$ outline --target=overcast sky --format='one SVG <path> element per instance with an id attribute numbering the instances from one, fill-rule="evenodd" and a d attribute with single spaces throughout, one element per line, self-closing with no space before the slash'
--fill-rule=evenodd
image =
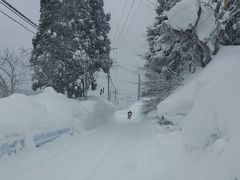
<path id="1" fill-rule="evenodd" d="M 142 53 L 146 49 L 145 44 L 146 44 L 145 37 L 146 27 L 152 24 L 155 14 L 153 10 L 146 6 L 146 4 L 150 5 L 148 0 L 143 0 L 141 4 L 140 8 L 132 25 L 130 30 L 126 33 L 127 28 L 132 20 L 141 0 L 127 0 L 127 3 L 124 15 L 121 23 L 118 29 L 118 34 L 123 26 L 129 11 L 131 7 L 132 2 L 136 1 L 135 2 L 125 29 L 124 28 L 123 34 L 115 47 L 118 47 L 117 51 L 114 52 L 117 62 L 122 65 L 134 71 L 136 71 L 138 64 L 143 64 L 142 60 L 135 54 Z M 30 48 L 33 46 L 31 44 L 33 35 L 14 22 L 9 19 L 0 13 L 0 49 L 8 48 L 16 51 L 22 47 L 26 48 Z M 9 2 L 31 19 L 35 22 L 38 23 L 40 13 L 39 12 L 39 8 L 40 0 L 6 0 Z M 105 12 L 110 12 L 112 17 L 110 24 L 112 28 L 110 35 L 111 40 L 113 40 L 113 37 L 116 32 L 123 8 L 126 0 L 105 0 Z M 116 69 L 112 72 L 114 81 L 120 92 L 123 92 L 131 94 L 136 94 L 137 86 L 121 82 L 116 80 L 118 79 L 128 81 L 136 81 L 138 77 L 124 71 L 120 69 L 116 70 Z M 4 7 L 0 3 L 0 9 L 12 16 L 21 22 L 26 25 L 25 23 L 18 19 L 12 14 Z M 115 45 L 114 41 L 112 45 Z"/>

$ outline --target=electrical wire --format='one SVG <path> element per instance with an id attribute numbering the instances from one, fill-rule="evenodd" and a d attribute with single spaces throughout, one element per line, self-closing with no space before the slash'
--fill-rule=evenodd
<path id="1" fill-rule="evenodd" d="M 125 33 L 119 41 L 119 42 L 117 47 L 119 47 L 121 43 L 125 38 L 131 28 L 138 13 L 143 2 L 143 0 L 140 0 L 140 1 L 137 8 L 131 21 L 128 27 L 127 28 L 126 32 Z"/>
<path id="2" fill-rule="evenodd" d="M 21 23 L 10 16 L 1 10 L 0 9 L 0 13 L 1 13 L 13 21 L 21 26 L 26 30 L 34 35 L 35 35 L 35 33 L 27 27 Z"/>
<path id="3" fill-rule="evenodd" d="M 127 69 L 120 67 L 119 68 L 123 70 L 124 70 L 124 71 L 129 73 L 130 74 L 134 75 L 137 74 L 130 71 L 127 70 Z"/>
<path id="4" fill-rule="evenodd" d="M 136 97 L 137 95 L 129 93 L 121 92 L 118 93 L 121 95 L 125 95 L 129 96 Z"/>
<path id="5" fill-rule="evenodd" d="M 121 30 L 119 35 L 118 36 L 114 46 L 117 44 L 122 35 L 122 33 L 123 33 L 126 26 L 131 13 L 133 8 L 136 1 L 137 0 L 133 0 L 129 11 L 124 23 L 124 24 Z"/>
<path id="6" fill-rule="evenodd" d="M 124 66 L 123 66 L 119 64 L 117 64 L 117 68 L 118 67 L 123 70 L 125 70 L 125 71 L 134 75 L 138 72 L 137 71 L 133 71 Z"/>
<path id="7" fill-rule="evenodd" d="M 19 17 L 33 27 L 38 30 L 38 25 L 36 25 L 33 21 L 28 18 L 22 13 L 15 8 L 9 3 L 4 0 L 1 0 L 0 3 L 3 5 Z"/>
<path id="8" fill-rule="evenodd" d="M 119 80 L 120 82 L 130 84 L 135 86 L 135 85 L 139 83 L 135 82 L 127 81 L 123 80 Z"/>
<path id="9" fill-rule="evenodd" d="M 126 7 L 128 0 L 125 0 L 124 6 L 122 12 L 121 11 L 121 16 L 117 25 L 116 30 L 114 34 L 112 42 L 114 42 L 118 33 L 118 29 L 120 28 L 120 25 L 122 21 L 124 13 L 125 13 Z"/>

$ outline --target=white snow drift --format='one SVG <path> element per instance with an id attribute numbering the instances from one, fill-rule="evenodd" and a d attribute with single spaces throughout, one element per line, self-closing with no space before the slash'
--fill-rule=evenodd
<path id="1" fill-rule="evenodd" d="M 69 99 L 63 95 L 55 92 L 52 88 L 46 88 L 43 93 L 35 96 L 27 96 L 20 94 L 15 94 L 7 98 L 0 99 L 0 144 L 6 141 L 7 136 L 8 138 L 12 134 L 16 134 L 24 136 L 31 136 L 42 133 L 58 130 L 58 129 L 69 128 L 75 132 L 80 132 L 84 130 L 84 129 L 88 129 L 98 124 L 104 123 L 108 121 L 113 117 L 115 109 L 113 105 L 104 100 L 100 98 L 94 97 L 89 97 L 88 101 L 81 102 L 74 100 Z"/>
<path id="2" fill-rule="evenodd" d="M 187 154 L 198 154 L 198 156 L 194 156 L 198 161 L 194 166 L 190 166 L 186 171 L 181 173 L 193 178 L 201 180 L 227 180 L 240 178 L 240 161 L 239 157 L 240 147 L 240 143 L 239 139 L 240 133 L 240 121 L 239 117 L 240 109 L 240 85 L 239 81 L 240 73 L 240 47 L 224 47 L 209 65 L 197 76 L 158 106 L 158 111 L 159 115 L 165 115 L 167 119 L 175 123 L 180 122 L 180 129 L 182 129 L 183 144 Z"/>

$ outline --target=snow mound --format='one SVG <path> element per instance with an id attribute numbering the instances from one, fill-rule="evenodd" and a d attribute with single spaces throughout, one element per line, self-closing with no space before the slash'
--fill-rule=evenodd
<path id="1" fill-rule="evenodd" d="M 187 153 L 198 154 L 198 163 L 190 174 L 194 175 L 194 179 L 216 179 L 220 180 L 233 179 L 238 179 L 240 176 L 240 162 L 238 157 L 240 150 L 239 132 L 240 126 L 239 112 L 240 108 L 240 85 L 239 81 L 240 73 L 240 63 L 239 59 L 240 55 L 240 47 L 224 47 L 213 60 L 200 74 L 195 77 L 183 87 L 178 90 L 158 106 L 158 111 L 159 115 L 166 114 L 168 120 L 169 120 L 180 126 L 182 130 L 183 144 Z"/>
<path id="2" fill-rule="evenodd" d="M 42 94 L 31 96 L 27 96 L 20 94 L 15 94 L 7 98 L 0 99 L 0 145 L 4 143 L 9 143 L 10 137 L 19 137 L 32 140 L 34 136 L 39 135 L 50 133 L 61 133 L 71 128 L 71 133 L 75 133 L 80 132 L 111 120 L 114 115 L 115 109 L 114 105 L 111 104 L 101 98 L 90 97 L 88 101 L 80 102 L 75 100 L 69 99 L 63 95 L 55 92 L 52 88 L 46 88 Z M 30 142 L 24 142 L 27 144 L 31 144 Z"/>
<path id="3" fill-rule="evenodd" d="M 92 118 L 85 118 L 85 124 L 87 129 L 92 128 L 96 126 L 107 122 L 111 120 L 113 120 L 115 112 L 115 105 L 100 97 L 93 96 L 89 96 L 91 97 L 88 97 L 89 102 L 88 101 L 84 102 L 83 101 L 83 105 L 86 105 L 90 102 L 94 102 L 93 107 L 90 106 L 88 109 L 90 117 Z"/>

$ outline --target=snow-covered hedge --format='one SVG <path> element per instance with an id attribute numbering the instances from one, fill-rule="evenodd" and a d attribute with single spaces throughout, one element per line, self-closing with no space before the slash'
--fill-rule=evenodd
<path id="1" fill-rule="evenodd" d="M 32 143 L 32 141 L 37 145 L 41 144 L 49 140 L 53 140 L 65 133 L 72 134 L 77 133 L 108 121 L 114 116 L 115 108 L 112 104 L 100 98 L 94 97 L 90 97 L 88 101 L 80 102 L 75 100 L 69 99 L 63 95 L 55 92 L 52 88 L 46 88 L 43 93 L 33 96 L 26 96 L 22 94 L 15 94 L 7 98 L 0 99 L 0 151 L 9 152 L 9 148 L 6 147 L 18 146 L 18 149 L 22 149 L 25 146 Z"/>

